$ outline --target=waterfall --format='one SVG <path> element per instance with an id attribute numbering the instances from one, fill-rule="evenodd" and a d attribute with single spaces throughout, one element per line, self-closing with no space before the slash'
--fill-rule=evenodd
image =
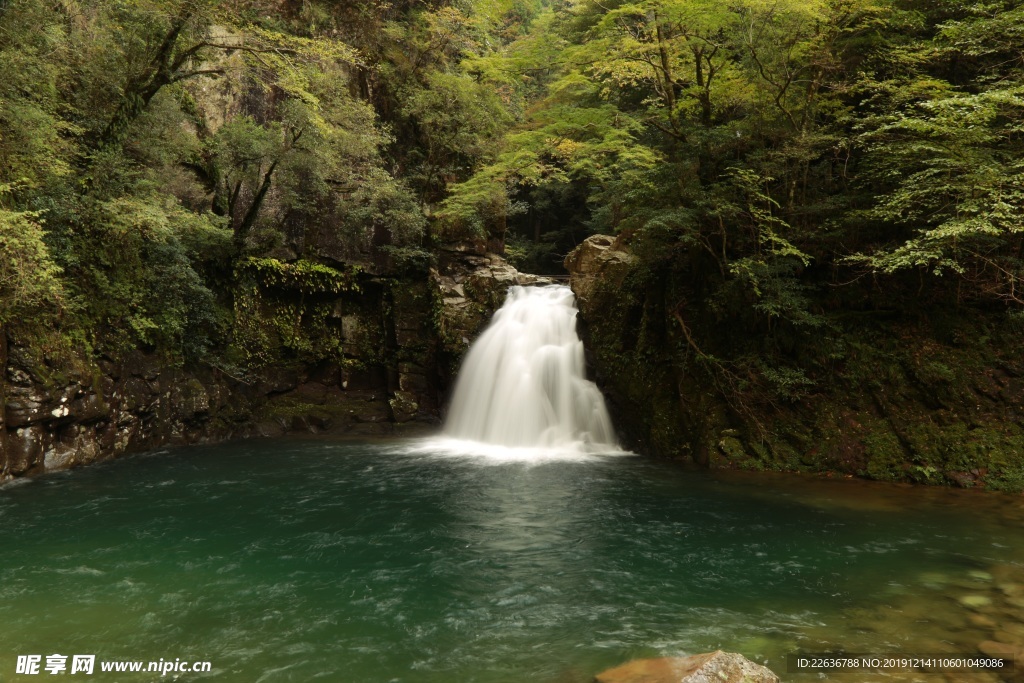
<path id="1" fill-rule="evenodd" d="M 470 348 L 458 376 L 444 431 L 446 437 L 514 448 L 540 448 L 564 451 L 591 452 L 621 452 L 602 395 L 596 385 L 585 378 L 583 345 L 576 332 L 576 309 L 573 292 L 566 286 L 523 287 L 514 286 L 487 328 Z"/>

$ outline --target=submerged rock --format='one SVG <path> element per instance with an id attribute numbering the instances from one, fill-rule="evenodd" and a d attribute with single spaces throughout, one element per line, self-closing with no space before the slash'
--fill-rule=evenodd
<path id="1" fill-rule="evenodd" d="M 1011 643 L 989 640 L 978 643 L 978 650 L 987 656 L 994 657 L 1012 658 L 1019 661 L 1024 653 L 1024 647 Z"/>
<path id="2" fill-rule="evenodd" d="M 752 662 L 739 654 L 719 651 L 685 657 L 671 657 L 635 660 L 598 674 L 594 683 L 779 683 L 779 678 L 767 668 Z"/>
<path id="3" fill-rule="evenodd" d="M 964 606 L 972 609 L 976 609 L 990 606 L 993 600 L 989 597 L 984 595 L 969 594 L 971 595 L 964 595 L 957 598 L 959 603 Z"/>

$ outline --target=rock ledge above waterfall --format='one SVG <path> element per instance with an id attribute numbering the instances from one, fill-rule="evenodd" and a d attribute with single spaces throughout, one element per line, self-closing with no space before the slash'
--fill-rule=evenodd
<path id="1" fill-rule="evenodd" d="M 603 282 L 619 286 L 636 258 L 626 250 L 618 238 L 600 234 L 588 237 L 565 258 L 564 264 L 571 277 L 570 286 L 583 306 L 590 299 L 596 286 Z"/>
<path id="2" fill-rule="evenodd" d="M 499 255 L 490 253 L 471 253 L 453 250 L 441 251 L 437 267 L 431 269 L 430 276 L 439 303 L 437 324 L 443 354 L 447 355 L 453 372 L 471 342 L 487 324 L 496 310 L 503 304 L 509 287 L 516 285 L 552 284 L 550 280 L 544 277 L 520 272 Z"/>

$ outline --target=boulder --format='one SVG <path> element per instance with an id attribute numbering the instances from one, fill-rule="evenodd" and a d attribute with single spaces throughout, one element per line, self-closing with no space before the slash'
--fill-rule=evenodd
<path id="1" fill-rule="evenodd" d="M 991 658 L 1003 658 L 1013 663 L 1013 668 L 1007 670 L 1001 674 L 1002 680 L 1008 683 L 1024 683 L 1024 671 L 1021 671 L 1020 662 L 1024 661 L 1024 644 L 1017 642 L 1005 642 L 988 640 L 980 642 L 977 646 L 978 651 Z"/>
<path id="2" fill-rule="evenodd" d="M 69 408 L 69 412 L 76 422 L 83 423 L 89 423 L 99 421 L 108 418 L 112 409 L 107 402 L 99 395 L 95 393 L 87 393 L 82 396 L 71 403 Z"/>
<path id="3" fill-rule="evenodd" d="M 564 265 L 570 274 L 570 286 L 580 301 L 581 308 L 590 298 L 598 284 L 605 283 L 614 286 L 620 286 L 636 258 L 624 248 L 615 237 L 604 235 L 591 235 L 565 257 Z"/>
<path id="4" fill-rule="evenodd" d="M 6 412 L 6 423 L 9 429 L 19 428 L 40 422 L 48 418 L 46 409 L 51 401 L 49 394 L 42 387 L 13 385 L 8 388 L 5 408 Z"/>
<path id="5" fill-rule="evenodd" d="M 716 651 L 685 657 L 671 657 L 635 660 L 598 674 L 594 683 L 779 683 L 779 678 L 767 668 L 749 661 L 740 654 Z"/>
<path id="6" fill-rule="evenodd" d="M 7 472 L 16 475 L 24 474 L 30 471 L 42 462 L 44 453 L 45 431 L 40 424 L 16 428 L 8 432 L 6 439 Z"/>
<path id="7" fill-rule="evenodd" d="M 398 390 L 394 392 L 394 396 L 389 401 L 392 411 L 394 421 L 400 423 L 407 422 L 415 417 L 419 409 L 415 394 L 407 391 Z"/>
<path id="8" fill-rule="evenodd" d="M 398 377 L 399 387 L 402 391 L 410 392 L 416 394 L 426 394 L 429 390 L 429 382 L 425 371 L 413 372 L 403 372 L 400 368 Z"/>

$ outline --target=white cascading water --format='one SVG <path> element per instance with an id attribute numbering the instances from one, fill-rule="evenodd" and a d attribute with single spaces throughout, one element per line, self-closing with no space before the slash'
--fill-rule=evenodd
<path id="1" fill-rule="evenodd" d="M 577 309 L 572 291 L 566 286 L 516 287 L 510 289 L 504 305 L 496 313 L 491 323 L 469 350 L 459 374 L 444 431 L 446 437 L 512 448 L 529 448 L 590 453 L 621 452 L 602 395 L 596 385 L 585 378 L 583 344 L 576 332 Z"/>

